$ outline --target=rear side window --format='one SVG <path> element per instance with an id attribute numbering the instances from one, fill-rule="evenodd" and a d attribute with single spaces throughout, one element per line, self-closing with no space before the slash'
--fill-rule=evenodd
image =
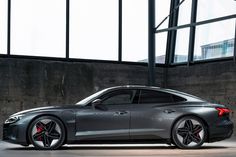
<path id="1" fill-rule="evenodd" d="M 140 104 L 151 103 L 171 103 L 176 102 L 185 101 L 185 99 L 171 94 L 159 91 L 145 90 L 141 90 L 139 102 Z"/>
<path id="2" fill-rule="evenodd" d="M 175 102 L 179 102 L 188 101 L 186 99 L 175 95 L 172 95 L 174 103 Z"/>

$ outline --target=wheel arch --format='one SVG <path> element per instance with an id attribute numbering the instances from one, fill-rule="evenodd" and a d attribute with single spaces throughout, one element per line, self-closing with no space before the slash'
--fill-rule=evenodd
<path id="1" fill-rule="evenodd" d="M 170 135 L 170 139 L 172 143 L 173 141 L 172 132 L 175 125 L 180 119 L 186 117 L 191 117 L 189 116 L 194 117 L 195 117 L 199 119 L 203 122 L 206 127 L 207 134 L 206 141 L 209 141 L 209 126 L 205 119 L 204 119 L 198 115 L 193 113 L 189 113 L 191 114 L 185 114 L 180 116 L 175 119 L 171 126 Z"/>

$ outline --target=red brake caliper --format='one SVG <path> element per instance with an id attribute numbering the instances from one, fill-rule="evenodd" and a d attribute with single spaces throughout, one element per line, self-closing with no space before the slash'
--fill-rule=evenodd
<path id="1" fill-rule="evenodd" d="M 42 132 L 43 131 L 42 127 L 40 127 L 36 126 L 37 132 L 38 134 Z M 38 139 L 38 141 L 42 141 L 42 136 L 39 136 Z"/>

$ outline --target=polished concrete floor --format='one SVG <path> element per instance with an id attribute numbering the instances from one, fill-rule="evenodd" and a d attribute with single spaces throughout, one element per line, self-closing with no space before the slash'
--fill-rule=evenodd
<path id="1" fill-rule="evenodd" d="M 236 157 L 236 139 L 231 139 L 220 142 L 213 143 L 209 144 L 204 144 L 201 149 L 193 150 L 181 150 L 175 147 L 162 144 L 152 145 L 111 145 L 67 145 L 59 150 L 53 151 L 42 151 L 36 150 L 32 147 L 24 147 L 7 143 L 0 141 L 0 157 L 90 157 L 95 156 L 99 157 L 103 156 L 110 157 L 114 156 L 118 157 L 133 156 L 139 156 L 139 157 L 143 156 L 170 157 L 168 156 L 175 157 Z"/>

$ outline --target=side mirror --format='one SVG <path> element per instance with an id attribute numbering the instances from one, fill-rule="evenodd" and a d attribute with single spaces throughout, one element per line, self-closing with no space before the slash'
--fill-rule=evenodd
<path id="1" fill-rule="evenodd" d="M 92 103 L 91 103 L 93 108 L 95 109 L 104 110 L 104 111 L 108 109 L 106 107 L 102 105 L 102 100 L 100 99 L 94 99 L 96 100 L 92 101 Z"/>
<path id="2" fill-rule="evenodd" d="M 96 100 L 92 101 L 92 106 L 95 107 L 99 105 L 101 105 L 102 102 L 101 99 L 94 99 Z"/>

